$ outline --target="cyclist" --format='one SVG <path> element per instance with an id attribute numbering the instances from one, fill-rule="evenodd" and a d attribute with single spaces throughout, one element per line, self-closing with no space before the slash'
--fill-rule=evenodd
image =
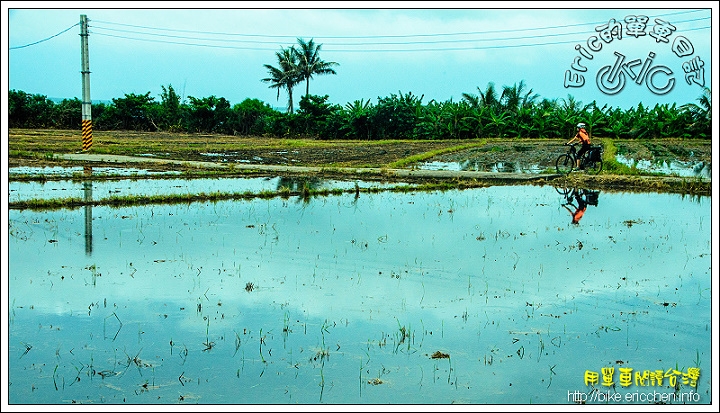
<path id="1" fill-rule="evenodd" d="M 576 155 L 576 167 L 579 169 L 584 169 L 581 166 L 581 161 L 583 156 L 591 147 L 591 143 L 589 133 L 587 132 L 585 123 L 580 122 L 575 126 L 578 130 L 575 136 L 569 141 L 565 144 L 567 145 L 571 144 L 575 142 L 581 142 L 582 146 Z"/>
<path id="2" fill-rule="evenodd" d="M 587 203 L 582 194 L 575 188 L 572 195 L 577 203 L 577 207 L 570 201 L 562 205 L 566 209 L 570 212 L 572 220 L 572 224 L 578 225 L 580 220 L 583 216 L 587 208 Z M 568 205 L 575 207 L 575 211 L 568 207 Z"/>

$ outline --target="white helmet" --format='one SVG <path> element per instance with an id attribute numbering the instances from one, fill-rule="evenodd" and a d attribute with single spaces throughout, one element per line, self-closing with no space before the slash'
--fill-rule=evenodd
<path id="1" fill-rule="evenodd" d="M 582 129 L 583 127 L 584 129 L 586 125 L 584 124 L 586 123 L 581 123 L 583 122 L 577 124 L 577 128 Z"/>

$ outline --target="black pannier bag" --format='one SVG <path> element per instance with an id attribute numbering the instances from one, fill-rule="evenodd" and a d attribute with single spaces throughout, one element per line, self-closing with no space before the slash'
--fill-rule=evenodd
<path id="1" fill-rule="evenodd" d="M 585 200 L 587 204 L 594 206 L 598 206 L 599 191 L 588 191 L 586 192 L 585 193 Z"/>
<path id="2" fill-rule="evenodd" d="M 589 159 L 594 162 L 596 162 L 602 160 L 602 148 L 600 147 L 594 147 L 589 150 Z"/>

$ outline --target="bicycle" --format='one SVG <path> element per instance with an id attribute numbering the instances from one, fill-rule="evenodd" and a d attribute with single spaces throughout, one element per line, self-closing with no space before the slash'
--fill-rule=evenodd
<path id="1" fill-rule="evenodd" d="M 578 195 L 582 198 L 587 205 L 598 206 L 598 202 L 600 191 L 598 190 L 591 190 L 586 188 L 582 188 L 562 186 L 556 186 L 555 189 L 558 194 L 562 195 L 563 201 L 562 205 L 567 205 L 571 203 Z"/>
<path id="2" fill-rule="evenodd" d="M 601 172 L 603 165 L 602 156 L 603 150 L 601 146 L 593 146 L 587 151 L 586 151 L 581 160 L 580 169 L 590 174 L 595 175 Z M 569 144 L 564 144 L 570 147 L 566 153 L 559 156 L 556 161 L 556 169 L 559 174 L 568 175 L 576 168 L 577 152 L 577 143 Z"/>

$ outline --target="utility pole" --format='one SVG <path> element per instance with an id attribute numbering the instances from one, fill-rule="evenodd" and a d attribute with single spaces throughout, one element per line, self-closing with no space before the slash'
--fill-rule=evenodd
<path id="1" fill-rule="evenodd" d="M 87 15 L 80 15 L 81 34 L 81 63 L 82 85 L 82 151 L 88 151 L 92 145 L 92 121 L 91 108 L 90 85 L 89 55 L 88 48 L 88 38 Z"/>

